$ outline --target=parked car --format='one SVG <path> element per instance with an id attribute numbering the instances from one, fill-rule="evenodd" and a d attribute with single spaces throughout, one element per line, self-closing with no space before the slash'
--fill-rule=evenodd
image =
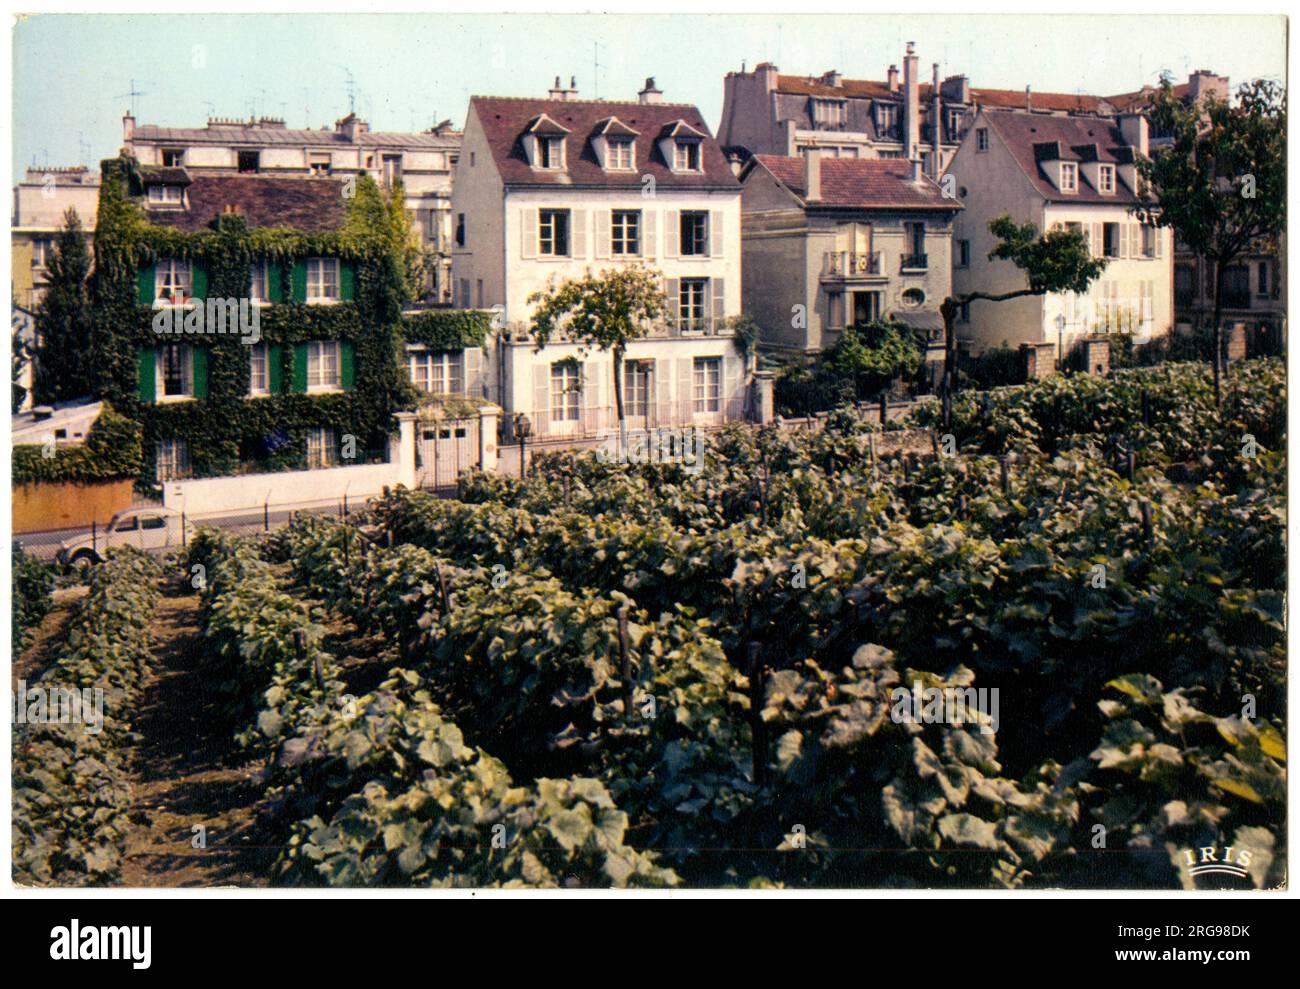
<path id="1" fill-rule="evenodd" d="M 58 562 L 65 566 L 86 566 L 100 561 L 109 548 L 124 546 L 131 546 L 149 552 L 159 553 L 183 545 L 182 513 L 163 507 L 129 508 L 115 514 L 107 525 L 94 534 L 88 534 L 61 542 L 57 557 Z"/>

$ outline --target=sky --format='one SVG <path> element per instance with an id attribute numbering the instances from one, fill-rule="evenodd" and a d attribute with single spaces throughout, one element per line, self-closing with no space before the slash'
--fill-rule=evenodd
<path id="1" fill-rule="evenodd" d="M 654 76 L 667 101 L 695 103 L 715 130 L 720 117 L 725 73 L 769 59 L 787 74 L 818 75 L 834 67 L 850 78 L 883 79 L 890 63 L 901 65 L 906 41 L 915 41 L 924 80 L 937 60 L 943 76 L 965 73 L 976 87 L 1112 94 L 1136 90 L 1167 68 L 1180 81 L 1200 67 L 1230 76 L 1232 85 L 1253 78 L 1285 79 L 1285 21 L 1279 16 L 1157 16 L 789 14 L 707 15 L 442 14 L 226 15 L 42 15 L 16 20 L 13 35 L 13 164 L 15 177 L 28 165 L 91 165 L 116 153 L 122 142 L 122 114 L 134 103 L 138 123 L 202 127 L 209 117 L 283 116 L 290 127 L 331 125 L 353 105 L 374 130 L 419 131 L 447 118 L 462 127 L 470 94 L 544 96 L 556 76 L 575 77 L 581 97 L 634 100 L 646 77 Z"/>

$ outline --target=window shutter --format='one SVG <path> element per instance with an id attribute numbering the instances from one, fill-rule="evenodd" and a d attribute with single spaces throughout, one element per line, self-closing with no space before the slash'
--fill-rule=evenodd
<path id="1" fill-rule="evenodd" d="M 208 289 L 208 280 L 206 268 L 195 263 L 192 268 L 192 280 L 191 293 L 194 298 L 206 301 Z"/>
<path id="2" fill-rule="evenodd" d="M 667 310 L 669 326 L 675 328 L 679 321 L 679 307 L 680 301 L 679 297 L 680 285 L 679 279 L 667 279 L 665 291 L 667 303 Z"/>
<path id="3" fill-rule="evenodd" d="M 680 222 L 680 212 L 675 210 L 664 211 L 665 223 L 663 235 L 664 243 L 663 257 L 668 258 L 674 258 L 678 256 L 679 252 Z"/>
<path id="4" fill-rule="evenodd" d="M 154 265 L 142 265 L 138 271 L 138 304 L 151 306 L 156 298 L 156 274 Z"/>
<path id="5" fill-rule="evenodd" d="M 1154 252 L 1154 256 L 1157 260 L 1163 257 L 1163 241 L 1164 237 L 1162 228 L 1158 227 L 1153 227 Z"/>
<path id="6" fill-rule="evenodd" d="M 715 210 L 710 213 L 708 237 L 709 236 L 710 257 L 719 258 L 723 256 L 725 243 L 724 232 L 724 212 Z"/>
<path id="7" fill-rule="evenodd" d="M 1104 252 L 1104 231 L 1102 223 L 1092 223 L 1092 256 L 1097 257 L 1103 256 Z"/>
<path id="8" fill-rule="evenodd" d="M 644 227 L 642 238 L 642 256 L 647 259 L 654 259 L 656 252 L 656 228 L 657 210 L 642 210 L 641 215 Z"/>
<path id="9" fill-rule="evenodd" d="M 540 362 L 534 366 L 534 392 L 532 422 L 534 429 L 538 431 L 545 429 L 550 420 L 550 400 L 549 396 L 550 378 L 550 365 Z"/>
<path id="10" fill-rule="evenodd" d="M 291 275 L 291 293 L 292 301 L 302 303 L 306 302 L 307 282 L 307 276 L 306 261 L 297 259 L 293 264 Z"/>
<path id="11" fill-rule="evenodd" d="M 694 409 L 693 394 L 694 375 L 693 370 L 693 360 L 689 358 L 677 359 L 677 374 L 678 406 L 674 420 L 679 423 L 691 423 Z"/>
<path id="12" fill-rule="evenodd" d="M 711 279 L 712 297 L 712 314 L 715 330 L 721 328 L 722 323 L 726 316 L 725 289 L 725 279 L 721 278 Z"/>
<path id="13" fill-rule="evenodd" d="M 572 225 L 570 247 L 570 256 L 574 258 L 585 258 L 587 253 L 587 210 L 574 210 L 570 213 Z"/>
<path id="14" fill-rule="evenodd" d="M 339 345 L 340 357 L 340 376 L 343 389 L 350 391 L 355 388 L 355 348 L 353 343 L 349 341 L 341 341 Z"/>
<path id="15" fill-rule="evenodd" d="M 521 233 L 522 237 L 521 250 L 521 257 L 525 259 L 532 259 L 537 257 L 538 241 L 538 210 L 534 208 L 523 208 L 521 212 Z"/>
<path id="16" fill-rule="evenodd" d="M 730 403 L 734 400 L 742 398 L 741 394 L 743 362 L 738 356 L 730 356 L 725 354 L 720 359 L 722 363 L 721 375 L 722 379 L 720 383 L 722 390 L 720 397 L 719 408 L 725 419 L 731 410 Z"/>
<path id="17" fill-rule="evenodd" d="M 197 398 L 206 398 L 208 393 L 208 361 L 209 353 L 207 347 L 191 347 L 193 367 L 192 371 L 193 375 L 192 384 L 193 395 Z"/>
<path id="18" fill-rule="evenodd" d="M 155 369 L 156 353 L 152 347 L 140 347 L 139 352 L 139 398 L 141 402 L 150 403 L 156 401 L 156 373 Z"/>
<path id="19" fill-rule="evenodd" d="M 654 361 L 654 377 L 657 405 L 653 414 L 653 421 L 657 424 L 670 423 L 672 416 L 672 394 L 671 361 L 667 359 L 661 358 Z"/>
<path id="20" fill-rule="evenodd" d="M 282 391 L 283 349 L 280 345 L 269 345 L 267 349 L 267 363 L 268 389 L 271 394 L 278 394 Z"/>
<path id="21" fill-rule="evenodd" d="M 611 255 L 611 234 L 612 214 L 610 210 L 600 209 L 595 212 L 596 232 L 596 240 L 594 256 L 597 259 L 608 259 Z"/>
<path id="22" fill-rule="evenodd" d="M 284 302 L 283 277 L 283 267 L 279 261 L 267 261 L 267 268 L 268 296 L 270 302 Z"/>
<path id="23" fill-rule="evenodd" d="M 355 267 L 354 262 L 341 260 L 339 264 L 340 270 L 340 296 L 343 301 L 353 301 L 355 296 Z"/>
<path id="24" fill-rule="evenodd" d="M 464 389 L 466 396 L 480 397 L 482 393 L 481 369 L 482 365 L 482 350 L 477 347 L 468 347 L 463 352 L 463 359 Z"/>
<path id="25" fill-rule="evenodd" d="M 293 383 L 293 391 L 304 394 L 307 390 L 307 343 L 300 343 L 295 345 L 294 350 Z"/>

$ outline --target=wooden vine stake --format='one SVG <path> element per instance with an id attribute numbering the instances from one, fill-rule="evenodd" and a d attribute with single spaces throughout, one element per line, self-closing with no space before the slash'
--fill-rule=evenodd
<path id="1" fill-rule="evenodd" d="M 632 704 L 633 696 L 630 641 L 628 626 L 628 603 L 623 603 L 618 610 L 617 614 L 620 657 L 620 676 L 623 686 L 623 700 L 625 716 L 630 718 L 632 714 Z"/>
<path id="2" fill-rule="evenodd" d="M 1010 481 L 1007 456 L 1005 454 L 998 457 L 1001 487 L 1004 496 L 1010 496 Z"/>
<path id="3" fill-rule="evenodd" d="M 1143 537 L 1145 545 L 1149 548 L 1152 544 L 1153 540 L 1153 527 L 1151 505 L 1147 499 L 1142 499 L 1139 503 L 1142 523 Z"/>
<path id="4" fill-rule="evenodd" d="M 768 751 L 766 725 L 762 718 L 762 712 L 765 696 L 765 673 L 761 661 L 761 643 L 750 641 L 747 647 L 749 685 L 750 689 L 752 749 L 752 770 L 755 783 L 761 787 L 767 784 Z"/>
<path id="5" fill-rule="evenodd" d="M 435 571 L 439 586 L 442 604 L 443 614 L 445 616 L 450 614 L 451 608 L 448 587 L 439 561 L 435 561 Z"/>
<path id="6" fill-rule="evenodd" d="M 1130 448 L 1127 452 L 1126 457 L 1126 468 L 1127 478 L 1130 484 L 1135 482 L 1136 460 L 1136 451 Z"/>

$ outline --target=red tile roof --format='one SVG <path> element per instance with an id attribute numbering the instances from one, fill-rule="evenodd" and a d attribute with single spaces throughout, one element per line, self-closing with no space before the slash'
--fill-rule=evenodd
<path id="1" fill-rule="evenodd" d="M 1146 109 L 1153 100 L 1158 89 L 1153 86 L 1146 86 L 1138 91 L 1107 97 L 1106 100 L 1120 112 L 1127 112 Z M 1178 99 L 1185 100 L 1190 92 L 1190 84 L 1185 83 L 1172 86 L 1173 93 Z"/>
<path id="2" fill-rule="evenodd" d="M 227 206 L 236 206 L 250 228 L 274 227 L 289 228 L 310 233 L 331 231 L 342 227 L 345 221 L 344 184 L 341 180 L 323 177 L 280 177 L 261 175 L 214 175 L 194 174 L 187 189 L 188 209 L 145 209 L 151 223 L 190 232 L 198 232 L 209 228 Z"/>
<path id="3" fill-rule="evenodd" d="M 473 96 L 471 100 L 471 113 L 476 113 L 500 174 L 506 186 L 612 187 L 641 187 L 643 175 L 652 175 L 657 187 L 673 189 L 722 189 L 739 191 L 739 185 L 724 155 L 696 106 L 681 104 L 651 104 Z M 529 163 L 520 140 L 532 120 L 543 113 L 569 130 L 566 169 L 562 171 L 534 170 Z M 604 171 L 596 158 L 589 139 L 611 115 L 637 132 L 635 169 L 626 172 Z M 656 141 L 662 132 L 680 121 L 702 134 L 701 173 L 674 173 L 662 159 Z"/>
<path id="4" fill-rule="evenodd" d="M 962 209 L 961 203 L 943 196 L 938 184 L 924 175 L 919 183 L 911 182 L 912 166 L 909 161 L 898 159 L 859 159 L 822 157 L 820 161 L 821 181 L 821 199 L 810 205 L 859 208 L 894 209 Z M 805 162 L 803 158 L 756 155 L 755 159 L 793 193 L 803 199 L 805 195 Z"/>
<path id="5" fill-rule="evenodd" d="M 890 91 L 887 81 L 842 79 L 840 86 L 833 86 L 817 78 L 778 75 L 776 90 L 784 94 L 834 97 L 871 98 L 879 97 L 902 99 L 902 90 Z M 1109 98 L 1080 94 L 1037 92 L 1030 90 L 1031 108 L 1042 110 L 1069 111 L 1093 113 L 1106 112 L 1111 109 Z M 1026 101 L 1024 90 L 970 88 L 971 101 L 990 107 L 1024 109 Z M 917 89 L 920 102 L 927 103 L 931 100 L 931 84 L 920 84 Z"/>
<path id="6" fill-rule="evenodd" d="M 1094 160 L 1117 165 L 1131 163 L 1134 153 L 1122 136 L 1119 128 L 1106 119 L 1093 117 L 1061 117 L 1003 112 L 991 112 L 982 116 L 1008 148 L 1038 191 L 1050 200 L 1068 202 L 1130 204 L 1135 201 L 1134 192 L 1125 184 L 1116 168 L 1116 195 L 1102 195 L 1089 184 L 1083 170 L 1079 170 L 1077 193 L 1061 193 L 1046 175 L 1039 163 L 1047 160 L 1084 161 Z"/>
<path id="7" fill-rule="evenodd" d="M 1043 92 L 1036 92 L 1031 88 L 1028 101 L 1030 108 L 1035 110 L 1068 111 L 1091 113 L 1108 112 L 1112 109 L 1106 99 L 1092 95 Z M 988 89 L 971 88 L 972 101 L 987 107 L 1017 109 L 1022 110 L 1026 108 L 1026 94 L 1024 90 Z"/>

